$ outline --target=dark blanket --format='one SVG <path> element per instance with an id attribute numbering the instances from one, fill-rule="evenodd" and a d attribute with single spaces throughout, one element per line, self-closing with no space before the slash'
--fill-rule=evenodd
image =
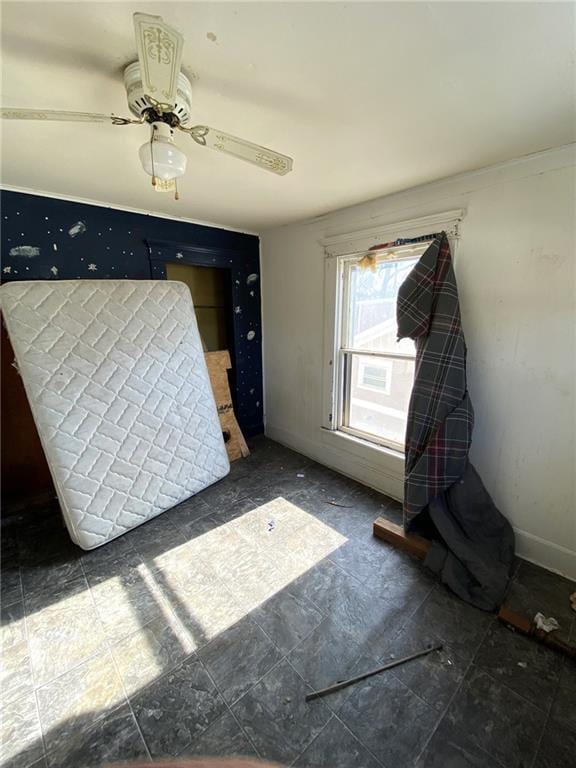
<path id="1" fill-rule="evenodd" d="M 425 563 L 456 593 L 465 600 L 485 610 L 495 610 L 502 602 L 511 570 L 514 552 L 514 536 L 511 526 L 497 509 L 468 458 L 474 420 L 474 414 L 466 384 L 466 347 L 461 322 L 457 288 L 447 236 L 442 233 L 427 249 L 399 289 L 397 306 L 398 338 L 410 337 L 416 341 L 416 369 L 408 416 L 406 440 L 404 513 L 406 530 L 423 534 L 435 539 Z"/>

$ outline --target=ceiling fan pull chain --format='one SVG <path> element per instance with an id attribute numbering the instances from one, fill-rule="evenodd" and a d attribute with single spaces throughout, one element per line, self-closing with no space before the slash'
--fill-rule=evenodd
<path id="1" fill-rule="evenodd" d="M 156 178 L 154 164 L 154 154 L 153 150 L 154 132 L 156 130 L 156 126 L 152 124 L 152 129 L 150 139 L 150 154 L 151 158 L 152 176 L 152 186 L 156 187 Z"/>

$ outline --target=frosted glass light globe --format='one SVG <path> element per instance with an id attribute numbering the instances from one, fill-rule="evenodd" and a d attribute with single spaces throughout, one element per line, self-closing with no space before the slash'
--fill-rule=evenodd
<path id="1" fill-rule="evenodd" d="M 142 145 L 139 150 L 139 157 L 143 168 L 146 173 L 164 181 L 171 180 L 183 176 L 186 170 L 187 156 L 174 144 L 172 128 L 163 123 L 153 123 L 151 140 Z"/>

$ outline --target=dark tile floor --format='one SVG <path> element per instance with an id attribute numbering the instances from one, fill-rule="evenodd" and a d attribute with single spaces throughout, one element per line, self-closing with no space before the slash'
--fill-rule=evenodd
<path id="1" fill-rule="evenodd" d="M 4 710 L 0 764 L 4 767 L 75 768 L 122 760 L 208 754 L 261 756 L 288 766 L 337 768 L 460 768 L 572 768 L 576 763 L 576 668 L 565 659 L 499 626 L 493 617 L 462 603 L 431 578 L 419 563 L 371 537 L 371 524 L 379 513 L 398 521 L 400 505 L 265 439 L 257 439 L 249 459 L 235 463 L 229 477 L 180 506 L 95 552 L 82 552 L 71 544 L 54 509 L 36 509 L 22 523 L 3 526 L 2 612 L 3 660 L 1 681 Z M 564 633 L 576 641 L 576 616 L 569 607 L 568 595 L 575 585 L 527 563 L 520 563 L 509 597 L 519 609 L 556 615 Z M 305 703 L 306 692 L 440 640 L 445 650 L 312 703 Z"/>

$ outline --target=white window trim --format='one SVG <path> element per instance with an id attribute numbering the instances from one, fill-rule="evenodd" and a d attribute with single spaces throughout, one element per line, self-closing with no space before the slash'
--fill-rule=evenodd
<path id="1" fill-rule="evenodd" d="M 458 224 L 464 217 L 466 212 L 462 209 L 451 209 L 437 214 L 389 223 L 374 224 L 375 220 L 371 220 L 372 227 L 351 231 L 328 234 L 321 241 L 327 256 L 342 256 L 364 250 L 368 250 L 375 245 L 403 238 L 413 238 L 426 235 L 435 232 L 446 231 L 449 238 L 458 238 Z"/>
<path id="2" fill-rule="evenodd" d="M 348 435 L 337 426 L 341 405 L 340 381 L 343 373 L 334 369 L 335 364 L 339 365 L 339 357 L 342 303 L 343 265 L 346 257 L 371 248 L 383 242 L 388 242 L 403 238 L 409 239 L 440 231 L 446 231 L 451 245 L 453 260 L 459 235 L 459 223 L 464 217 L 465 213 L 464 209 L 455 209 L 424 217 L 392 223 L 374 224 L 368 229 L 332 234 L 321 241 L 326 253 L 324 277 L 324 334 L 322 372 L 322 428 L 329 431 L 333 437 L 347 439 Z M 403 453 L 367 440 L 359 440 L 369 450 L 383 451 L 394 457 L 403 458 Z"/>
<path id="3" fill-rule="evenodd" d="M 352 400 L 347 398 L 345 394 L 351 394 L 350 384 L 346 372 L 353 359 L 354 355 L 362 354 L 362 349 L 350 347 L 348 323 L 349 317 L 345 314 L 337 320 L 341 333 L 339 347 L 336 352 L 341 364 L 339 369 L 335 373 L 334 389 L 340 395 L 339 409 L 336 413 L 336 420 L 333 424 L 337 433 L 344 433 L 355 436 L 367 443 L 380 446 L 397 453 L 403 456 L 403 441 L 396 441 L 389 437 L 384 437 L 377 434 L 364 431 L 359 426 L 351 426 L 349 409 L 352 405 Z M 338 289 L 339 294 L 342 298 L 343 312 L 348 303 L 351 278 L 351 269 L 358 263 L 359 255 L 357 251 L 354 255 L 344 255 L 337 258 L 342 270 L 341 284 Z M 390 253 L 383 256 L 383 261 L 393 258 L 409 258 L 418 260 L 428 247 L 428 243 L 395 246 L 388 249 Z M 365 354 L 378 361 L 391 360 L 396 357 L 405 358 L 413 362 L 415 355 L 401 352 L 380 352 L 364 350 Z M 414 254 L 415 249 L 420 253 Z M 381 255 L 376 260 L 380 261 Z"/>

